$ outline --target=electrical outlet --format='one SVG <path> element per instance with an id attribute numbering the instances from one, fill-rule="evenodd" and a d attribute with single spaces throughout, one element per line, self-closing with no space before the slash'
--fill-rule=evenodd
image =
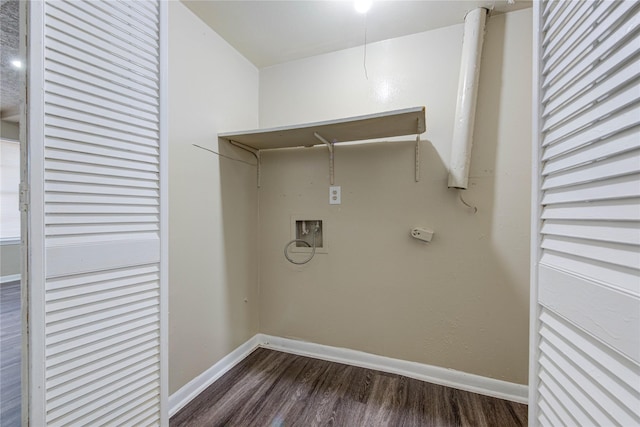
<path id="1" fill-rule="evenodd" d="M 429 242 L 431 241 L 434 233 L 433 230 L 431 230 L 423 228 L 413 228 L 410 233 L 412 237 L 422 241 Z"/>
<path id="2" fill-rule="evenodd" d="M 330 186 L 329 189 L 329 204 L 333 205 L 337 205 L 341 204 L 341 187 L 339 186 Z"/>

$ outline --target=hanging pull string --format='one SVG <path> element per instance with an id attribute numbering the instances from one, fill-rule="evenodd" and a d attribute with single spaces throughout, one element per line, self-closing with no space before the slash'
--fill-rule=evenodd
<path id="1" fill-rule="evenodd" d="M 474 215 L 478 211 L 477 207 L 473 206 L 469 204 L 463 199 L 462 194 L 462 190 L 459 190 L 459 198 L 462 203 L 467 207 L 474 210 Z"/>
<path id="2" fill-rule="evenodd" d="M 367 54 L 367 30 L 368 22 L 367 24 L 368 17 L 368 13 L 369 12 L 365 13 L 365 18 L 364 39 L 364 51 L 363 64 L 366 80 L 369 80 L 366 62 Z"/>
<path id="3" fill-rule="evenodd" d="M 257 165 L 250 162 L 239 159 L 225 155 L 208 148 L 206 148 L 196 144 L 191 144 L 194 146 L 201 149 L 208 151 L 217 155 L 224 158 L 238 162 L 244 163 L 251 166 L 257 167 Z"/>

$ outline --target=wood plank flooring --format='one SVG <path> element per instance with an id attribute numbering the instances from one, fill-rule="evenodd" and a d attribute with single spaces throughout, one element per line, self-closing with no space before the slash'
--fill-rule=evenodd
<path id="1" fill-rule="evenodd" d="M 0 284 L 0 426 L 5 427 L 20 426 L 21 422 L 21 314 L 20 291 L 20 281 Z"/>
<path id="2" fill-rule="evenodd" d="M 527 426 L 527 406 L 503 400 L 432 384 L 396 375 L 259 348 L 227 373 L 171 418 L 170 427 L 229 426 L 267 426 L 272 427 L 295 426 L 501 426 Z"/>

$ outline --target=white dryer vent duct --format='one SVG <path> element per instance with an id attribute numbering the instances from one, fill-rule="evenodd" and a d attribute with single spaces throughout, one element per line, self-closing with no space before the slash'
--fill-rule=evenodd
<path id="1" fill-rule="evenodd" d="M 453 188 L 464 189 L 468 188 L 468 182 L 473 136 L 481 58 L 487 12 L 486 8 L 478 8 L 469 12 L 465 17 L 461 64 L 458 91 L 449 174 L 448 187 Z"/>

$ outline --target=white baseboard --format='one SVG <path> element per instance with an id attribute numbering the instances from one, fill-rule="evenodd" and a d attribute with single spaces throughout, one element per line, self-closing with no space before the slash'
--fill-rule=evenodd
<path id="1" fill-rule="evenodd" d="M 341 348 L 284 338 L 270 336 L 260 334 L 261 347 L 320 359 L 335 362 L 396 374 L 436 384 L 520 403 L 528 403 L 528 386 L 495 379 L 430 365 L 381 356 L 345 348 Z"/>
<path id="2" fill-rule="evenodd" d="M 179 389 L 169 397 L 169 416 L 171 417 L 228 371 L 245 358 L 260 345 L 260 334 L 257 334 L 241 345 L 201 374 Z"/>
<path id="3" fill-rule="evenodd" d="M 12 275 L 0 276 L 0 284 L 21 280 L 21 274 L 14 274 Z"/>
<path id="4" fill-rule="evenodd" d="M 381 356 L 350 349 L 330 346 L 261 334 L 257 334 L 169 397 L 169 416 L 172 416 L 225 373 L 251 353 L 255 348 L 260 347 L 335 362 L 396 374 L 432 383 L 524 404 L 528 404 L 528 386 L 504 381 L 435 366 Z"/>

